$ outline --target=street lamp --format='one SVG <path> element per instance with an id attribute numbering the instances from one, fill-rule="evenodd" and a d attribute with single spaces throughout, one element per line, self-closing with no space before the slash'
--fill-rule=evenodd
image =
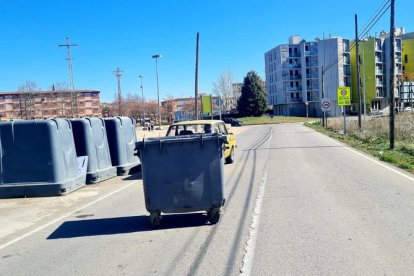
<path id="1" fill-rule="evenodd" d="M 144 122 L 143 122 L 145 126 L 145 103 L 143 91 L 143 76 L 141 75 L 139 75 L 139 77 L 141 81 L 141 87 L 140 85 L 142 97 L 143 107 L 143 118 Z"/>
<path id="2" fill-rule="evenodd" d="M 162 129 L 161 124 L 161 119 L 160 106 L 159 89 L 158 72 L 158 58 L 160 58 L 163 56 L 159 54 L 156 54 L 151 57 L 154 58 L 155 58 L 156 64 L 156 70 L 157 88 L 158 106 L 158 122 L 159 124 L 158 129 Z"/>

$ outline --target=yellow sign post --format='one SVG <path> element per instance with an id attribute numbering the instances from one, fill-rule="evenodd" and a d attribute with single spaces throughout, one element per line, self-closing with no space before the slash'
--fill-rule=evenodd
<path id="1" fill-rule="evenodd" d="M 338 106 L 347 106 L 351 105 L 351 100 L 350 87 L 339 87 L 337 91 L 338 97 Z"/>

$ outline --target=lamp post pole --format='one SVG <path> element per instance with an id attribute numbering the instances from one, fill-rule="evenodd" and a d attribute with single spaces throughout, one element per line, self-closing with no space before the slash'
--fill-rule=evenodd
<path id="1" fill-rule="evenodd" d="M 153 55 L 152 58 L 155 58 L 156 64 L 156 72 L 157 88 L 157 92 L 158 104 L 157 108 L 158 112 L 158 129 L 162 129 L 161 124 L 161 120 L 160 105 L 159 88 L 158 71 L 158 58 L 159 58 L 163 57 L 159 54 L 155 54 L 157 55 Z"/>
<path id="2" fill-rule="evenodd" d="M 139 75 L 140 81 L 141 79 L 141 84 L 140 89 L 141 87 L 141 92 L 143 107 L 143 114 L 144 126 L 145 124 L 145 102 L 144 98 L 143 83 L 143 76 L 141 75 Z"/>

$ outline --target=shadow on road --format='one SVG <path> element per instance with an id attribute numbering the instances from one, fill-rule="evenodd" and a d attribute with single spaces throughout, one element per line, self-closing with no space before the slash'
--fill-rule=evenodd
<path id="1" fill-rule="evenodd" d="M 92 236 L 107 235 L 122 234 L 138 232 L 153 231 L 169 229 L 205 226 L 209 226 L 206 215 L 201 213 L 197 213 L 193 214 L 185 214 L 163 215 L 160 223 L 160 227 L 155 229 L 149 228 L 147 222 L 149 216 L 137 216 L 112 218 L 94 219 L 87 220 L 67 221 L 58 227 L 47 239 L 61 239 L 83 237 Z"/>

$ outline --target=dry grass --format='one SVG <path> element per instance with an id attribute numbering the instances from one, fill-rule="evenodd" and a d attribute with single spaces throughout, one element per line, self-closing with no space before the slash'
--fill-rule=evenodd
<path id="1" fill-rule="evenodd" d="M 359 130 L 358 125 L 358 121 L 356 117 L 347 118 L 347 132 L 356 136 L 362 139 L 367 139 L 375 137 L 380 137 L 388 139 L 389 135 L 389 117 L 374 117 L 366 116 L 365 121 L 362 116 L 362 128 L 363 129 Z M 414 113 L 408 112 L 404 112 L 406 113 L 395 115 L 395 140 L 401 142 L 412 144 L 414 141 Z M 339 131 L 343 130 L 343 118 L 328 118 L 328 128 L 335 131 Z"/>
<path id="2" fill-rule="evenodd" d="M 347 118 L 347 135 L 340 134 L 343 130 L 343 118 L 329 118 L 327 128 L 322 128 L 319 122 L 312 123 L 307 125 L 315 129 L 358 149 L 377 157 L 381 160 L 395 165 L 414 174 L 414 113 L 405 113 L 396 115 L 395 120 L 395 148 L 391 150 L 389 142 L 389 117 L 367 117 L 362 122 L 362 130 L 358 129 L 358 121 L 356 117 Z"/>

